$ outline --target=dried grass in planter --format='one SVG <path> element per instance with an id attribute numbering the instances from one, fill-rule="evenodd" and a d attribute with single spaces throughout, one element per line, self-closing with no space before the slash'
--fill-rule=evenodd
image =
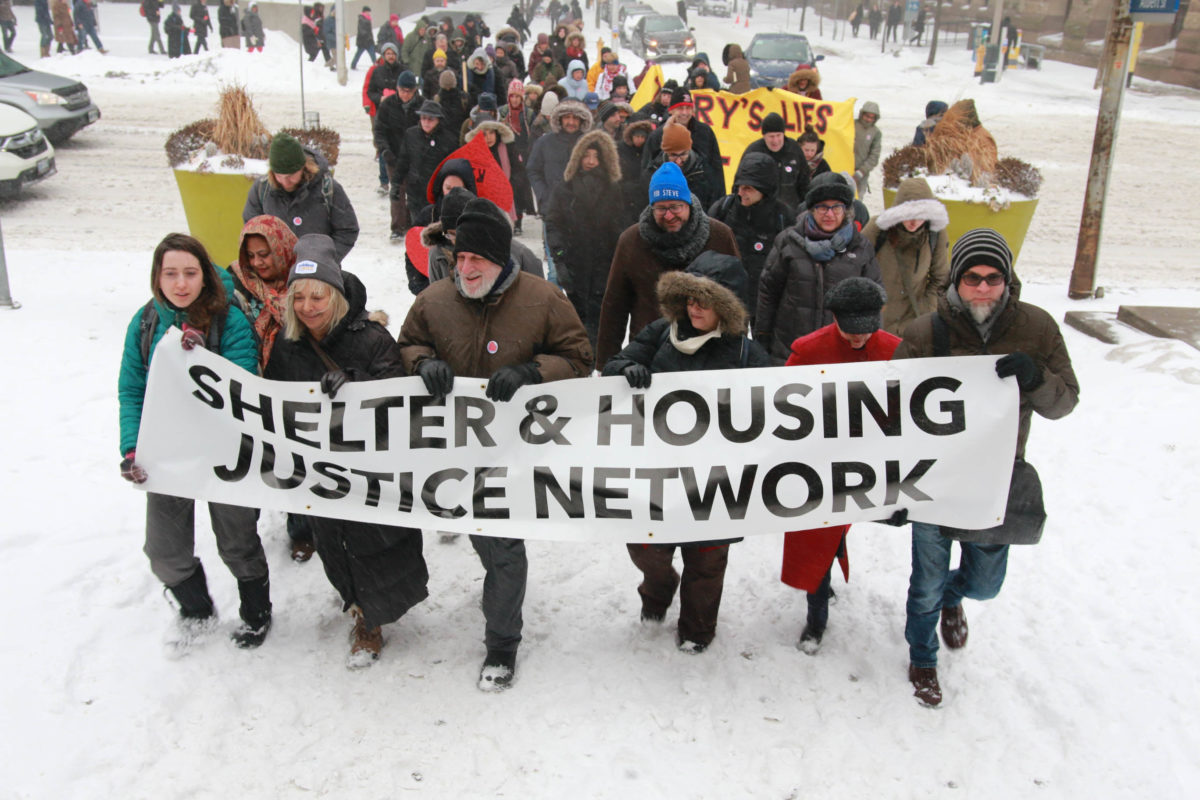
<path id="1" fill-rule="evenodd" d="M 321 154 L 331 167 L 336 166 L 340 150 L 340 134 L 333 129 L 321 126 L 315 126 L 310 128 L 283 128 L 278 132 L 287 134 L 297 139 L 303 146 Z"/>
<path id="2" fill-rule="evenodd" d="M 884 188 L 897 188 L 902 180 L 908 177 L 919 174 L 928 170 L 928 155 L 925 149 L 920 146 L 909 145 L 896 150 L 882 162 Z"/>
<path id="3" fill-rule="evenodd" d="M 169 164 L 174 168 L 186 164 L 191 158 L 193 153 L 205 147 L 208 142 L 212 141 L 216 121 L 211 119 L 203 119 L 183 127 L 173 132 L 166 141 L 165 148 Z"/>
<path id="4" fill-rule="evenodd" d="M 1043 177 L 1039 170 L 1026 162 L 1011 157 L 998 160 L 993 175 L 993 179 L 999 186 L 1032 199 L 1037 196 L 1043 181 Z"/>
<path id="5" fill-rule="evenodd" d="M 219 103 L 220 114 L 213 132 L 213 140 L 222 153 L 256 159 L 267 159 L 271 135 L 259 118 L 250 97 L 243 87 L 235 85 L 224 88 L 221 92 Z"/>
<path id="6" fill-rule="evenodd" d="M 994 138 L 981 124 L 973 100 L 967 99 L 955 103 L 929 134 L 925 145 L 930 171 L 936 175 L 954 171 L 954 167 L 963 165 L 962 156 L 969 156 L 972 184 L 978 185 L 984 175 L 994 173 L 998 158 L 998 150 Z"/>

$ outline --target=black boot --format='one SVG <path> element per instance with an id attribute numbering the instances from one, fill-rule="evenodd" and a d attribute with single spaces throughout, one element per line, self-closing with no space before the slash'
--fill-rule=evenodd
<path id="1" fill-rule="evenodd" d="M 231 635 L 236 645 L 245 649 L 257 647 L 263 643 L 271 625 L 271 603 L 269 597 L 269 576 L 263 576 L 262 578 L 238 581 L 238 586 L 241 603 L 240 616 L 243 622 Z"/>
<path id="2" fill-rule="evenodd" d="M 189 619 L 205 620 L 214 615 L 214 604 L 208 590 L 205 573 L 201 563 L 189 577 L 179 584 L 168 588 L 178 604 L 181 617 Z"/>
<path id="3" fill-rule="evenodd" d="M 483 691 L 501 691 L 511 686 L 515 675 L 516 650 L 508 651 L 502 651 L 489 648 L 479 676 L 478 688 Z"/>

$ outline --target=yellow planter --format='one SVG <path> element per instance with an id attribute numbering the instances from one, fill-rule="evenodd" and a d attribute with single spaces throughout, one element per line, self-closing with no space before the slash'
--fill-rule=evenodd
<path id="1" fill-rule="evenodd" d="M 1004 237 L 1013 253 L 1015 261 L 1019 255 L 1037 205 L 1037 199 L 1011 202 L 1007 209 L 993 211 L 987 204 L 938 199 L 946 206 L 949 217 L 948 233 L 950 248 L 966 232 L 975 228 L 992 228 Z M 895 200 L 896 190 L 884 188 L 884 208 L 890 208 Z"/>
<path id="2" fill-rule="evenodd" d="M 224 267 L 237 259 L 239 238 L 243 226 L 242 213 L 253 178 L 240 174 L 199 173 L 181 170 L 174 170 L 191 234 L 203 243 L 214 263 Z"/>

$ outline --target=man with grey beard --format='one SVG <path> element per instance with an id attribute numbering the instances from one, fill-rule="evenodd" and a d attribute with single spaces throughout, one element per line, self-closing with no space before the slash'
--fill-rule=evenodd
<path id="1" fill-rule="evenodd" d="M 995 366 L 999 378 L 1014 377 L 1020 392 L 1019 419 L 1015 459 L 1023 462 L 1033 411 L 1050 420 L 1070 414 L 1078 402 L 1079 388 L 1059 327 L 1046 311 L 1018 300 L 1020 286 L 1014 285 L 1013 256 L 1004 238 L 993 229 L 981 228 L 968 231 L 954 245 L 951 257 L 950 284 L 936 311 L 913 320 L 904 330 L 904 338 L 892 358 L 913 358 L 974 355 L 1001 355 Z M 905 634 L 910 650 L 909 679 L 918 700 L 926 706 L 937 706 L 943 698 L 936 674 L 939 614 L 942 639 L 948 648 L 959 649 L 967 644 L 968 630 L 962 599 L 988 600 L 998 595 L 1006 574 L 1008 545 L 961 542 L 959 568 L 950 570 L 952 540 L 942 534 L 939 526 L 914 521 L 912 533 L 912 559 Z"/>
<path id="2" fill-rule="evenodd" d="M 511 256 L 512 229 L 507 215 L 491 201 L 477 197 L 467 203 L 458 219 L 455 239 L 453 280 L 436 281 L 418 295 L 401 329 L 399 343 L 406 371 L 422 378 L 435 404 L 442 404 L 454 388 L 454 377 L 487 379 L 486 396 L 494 402 L 508 402 L 522 386 L 589 375 L 593 367 L 593 355 L 586 330 L 566 296 L 550 282 L 520 270 Z M 477 683 L 482 691 L 508 689 L 515 675 L 516 652 L 521 638 L 527 562 L 523 540 L 471 534 L 470 539 L 485 569 L 482 604 L 487 652 Z"/>

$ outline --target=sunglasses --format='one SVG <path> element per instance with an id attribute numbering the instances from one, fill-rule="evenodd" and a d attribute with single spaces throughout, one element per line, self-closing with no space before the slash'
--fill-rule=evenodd
<path id="1" fill-rule="evenodd" d="M 996 271 L 985 276 L 972 272 L 967 272 L 962 275 L 961 281 L 968 286 L 975 287 L 986 282 L 987 285 L 993 287 L 1003 284 L 1005 280 L 1004 274 Z"/>

